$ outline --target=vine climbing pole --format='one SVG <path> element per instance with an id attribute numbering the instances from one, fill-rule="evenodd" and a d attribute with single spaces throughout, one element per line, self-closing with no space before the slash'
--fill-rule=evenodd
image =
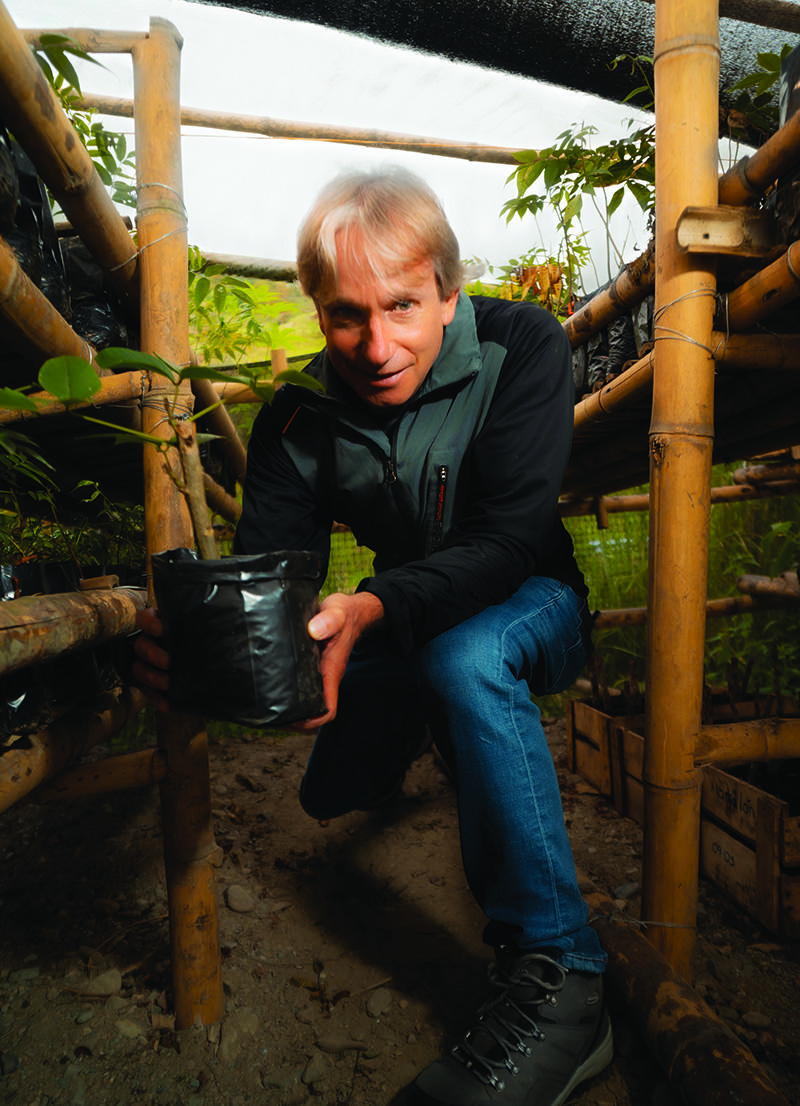
<path id="1" fill-rule="evenodd" d="M 645 752 L 644 756 L 645 826 L 642 912 L 652 941 L 681 975 L 689 979 L 696 922 L 700 819 L 700 775 L 694 761 L 695 738 L 701 723 L 713 418 L 714 364 L 710 350 L 715 287 L 714 263 L 699 255 L 679 252 L 675 228 L 685 206 L 713 207 L 718 199 L 717 155 L 719 44 L 717 0 L 657 0 L 655 50 L 656 134 L 656 198 L 655 362 L 650 440 L 650 485 L 651 491 Z"/>
<path id="2" fill-rule="evenodd" d="M 182 366 L 189 363 L 186 217 L 182 199 L 179 85 L 181 38 L 172 24 L 154 17 L 148 34 L 133 48 L 137 163 L 137 224 L 141 279 L 141 348 Z M 177 1028 L 212 1023 L 222 1017 L 223 1003 L 218 938 L 215 865 L 219 856 L 212 829 L 207 740 L 203 718 L 170 714 L 158 717 L 158 743 L 166 759 L 166 775 L 160 785 Z M 194 545 L 189 513 L 174 478 L 181 471 L 177 451 L 144 446 L 145 512 L 148 560 L 154 552 Z M 192 410 L 192 397 L 188 382 L 177 395 L 163 378 L 154 378 L 143 408 L 143 431 L 168 439 L 172 434 L 170 419 L 179 419 Z"/>

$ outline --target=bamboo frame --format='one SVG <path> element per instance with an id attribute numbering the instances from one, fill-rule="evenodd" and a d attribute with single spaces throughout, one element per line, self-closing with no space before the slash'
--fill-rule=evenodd
<path id="1" fill-rule="evenodd" d="M 39 785 L 53 778 L 66 767 L 79 761 L 93 747 L 118 730 L 143 707 L 144 699 L 142 694 L 130 688 L 119 688 L 114 691 L 103 693 L 87 706 L 82 706 L 58 719 L 46 728 L 27 736 L 24 746 L 13 745 L 3 750 L 0 759 L 0 812 L 5 811 L 29 794 Z"/>
<path id="2" fill-rule="evenodd" d="M 145 787 L 160 783 L 166 776 L 166 757 L 163 751 L 157 748 L 140 750 L 130 754 L 112 756 L 89 764 L 81 764 L 71 769 L 60 772 L 55 779 L 38 787 L 33 797 L 39 803 L 69 800 L 105 794 L 116 791 Z"/>
<path id="3" fill-rule="evenodd" d="M 134 631 L 136 613 L 146 607 L 146 594 L 142 589 L 114 588 L 69 594 L 20 598 L 11 603 L 0 603 L 0 674 L 4 675 L 67 653 L 105 642 Z"/>
<path id="4" fill-rule="evenodd" d="M 189 364 L 191 354 L 188 343 L 188 293 L 186 216 L 182 200 L 179 88 L 181 38 L 171 23 L 153 18 L 147 38 L 137 43 L 133 49 L 136 127 L 138 203 L 137 220 L 141 260 L 141 349 L 157 353 L 176 364 Z M 224 1003 L 218 937 L 215 866 L 220 861 L 212 827 L 207 736 L 202 718 L 169 714 L 157 717 L 158 742 L 167 759 L 167 775 L 160 785 L 177 1028 L 214 1022 L 222 1016 Z M 157 550 L 192 545 L 191 526 L 185 504 L 172 478 L 179 470 L 174 448 L 167 458 L 150 446 L 144 449 L 145 509 L 148 559 Z M 192 395 L 187 383 L 177 401 L 155 380 L 143 414 L 144 431 L 166 437 L 177 408 L 191 409 Z"/>
<path id="5" fill-rule="evenodd" d="M 645 798 L 642 915 L 656 923 L 649 937 L 679 973 L 689 979 L 696 921 L 700 815 L 700 776 L 693 763 L 693 740 L 701 714 L 713 422 L 714 362 L 708 351 L 711 339 L 715 284 L 713 262 L 678 252 L 674 229 L 685 207 L 711 207 L 717 202 L 716 138 L 719 38 L 716 0 L 657 0 L 655 52 L 656 142 L 659 152 L 656 168 L 656 342 L 650 446 L 650 590 L 647 644 L 647 685 L 643 779 Z"/>
<path id="6" fill-rule="evenodd" d="M 63 354 L 79 356 L 93 363 L 95 351 L 92 346 L 75 331 L 22 270 L 13 251 L 0 236 L 0 313 L 22 338 L 26 352 L 32 357 L 34 351 L 45 357 Z M 107 371 L 97 369 L 101 376 Z"/>
<path id="7" fill-rule="evenodd" d="M 632 1016 L 673 1087 L 688 1106 L 729 1106 L 734 1102 L 742 1106 L 788 1106 L 785 1097 L 777 1091 L 758 1064 L 749 1049 L 730 1032 L 718 1016 L 699 998 L 686 981 L 654 947 L 652 932 L 653 922 L 635 923 L 620 913 L 615 902 L 595 889 L 584 877 L 581 884 L 596 929 L 609 958 L 606 976 L 609 993 Z"/>
<path id="8" fill-rule="evenodd" d="M 34 163 L 68 218 L 101 267 L 129 299 L 135 300 L 137 287 L 137 252 L 123 221 L 113 204 L 83 144 L 65 115 L 26 43 L 4 6 L 0 2 L 0 114 Z"/>
<path id="9" fill-rule="evenodd" d="M 484 163 L 518 165 L 517 150 L 509 148 L 450 142 L 441 139 L 374 130 L 289 121 L 266 117 L 229 114 L 187 107 L 180 109 L 181 124 L 259 135 L 269 138 L 331 142 L 437 155 Z M 134 100 L 86 93 L 82 98 L 82 105 L 107 115 L 125 117 L 134 117 Z"/>

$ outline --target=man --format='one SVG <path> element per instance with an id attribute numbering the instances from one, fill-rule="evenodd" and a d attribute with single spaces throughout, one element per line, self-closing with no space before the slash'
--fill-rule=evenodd
<path id="1" fill-rule="evenodd" d="M 578 889 L 554 768 L 531 692 L 545 694 L 568 688 L 581 670 L 590 649 L 586 589 L 556 507 L 570 444 L 574 398 L 569 345 L 557 320 L 536 306 L 460 294 L 459 246 L 435 197 L 421 181 L 405 172 L 343 176 L 324 190 L 299 232 L 298 268 L 301 284 L 315 304 L 326 348 L 306 370 L 324 384 L 324 393 L 285 385 L 257 417 L 250 446 L 237 551 L 251 553 L 284 548 L 320 551 L 327 560 L 332 520 L 349 524 L 359 542 L 376 551 L 375 576 L 361 582 L 355 594 L 327 596 L 308 628 L 320 645 L 327 713 L 302 727 L 318 731 L 300 793 L 303 806 L 317 820 L 372 807 L 394 796 L 429 730 L 451 768 L 458 796 L 462 856 L 471 891 L 489 919 L 484 936 L 497 955 L 489 971 L 493 994 L 459 1044 L 416 1078 L 414 1100 L 429 1106 L 558 1106 L 582 1080 L 601 1071 L 612 1058 L 612 1039 L 601 987 L 605 959 Z"/>

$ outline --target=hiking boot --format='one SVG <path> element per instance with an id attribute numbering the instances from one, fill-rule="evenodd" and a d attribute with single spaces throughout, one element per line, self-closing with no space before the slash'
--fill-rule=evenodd
<path id="1" fill-rule="evenodd" d="M 449 1053 L 426 1068 L 414 1082 L 415 1105 L 430 1106 L 561 1106 L 580 1082 L 601 1072 L 611 1061 L 613 1052 L 612 1033 L 604 1002 L 602 976 L 564 968 L 549 957 L 537 952 L 506 958 L 501 955 L 489 968 L 489 981 L 498 993 L 478 1011 L 475 1025 Z"/>

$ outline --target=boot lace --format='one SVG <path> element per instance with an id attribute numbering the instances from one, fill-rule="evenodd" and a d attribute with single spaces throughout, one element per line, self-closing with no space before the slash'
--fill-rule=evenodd
<path id="1" fill-rule="evenodd" d="M 531 953 L 507 964 L 491 963 L 488 970 L 489 983 L 498 993 L 478 1010 L 476 1025 L 466 1033 L 463 1039 L 451 1049 L 451 1055 L 481 1081 L 502 1093 L 506 1077 L 518 1075 L 519 1068 L 515 1058 L 528 1057 L 532 1052 L 531 1044 L 545 1040 L 545 1034 L 539 1027 L 534 1016 L 543 1004 L 554 1006 L 566 976 L 566 970 L 546 955 Z"/>

